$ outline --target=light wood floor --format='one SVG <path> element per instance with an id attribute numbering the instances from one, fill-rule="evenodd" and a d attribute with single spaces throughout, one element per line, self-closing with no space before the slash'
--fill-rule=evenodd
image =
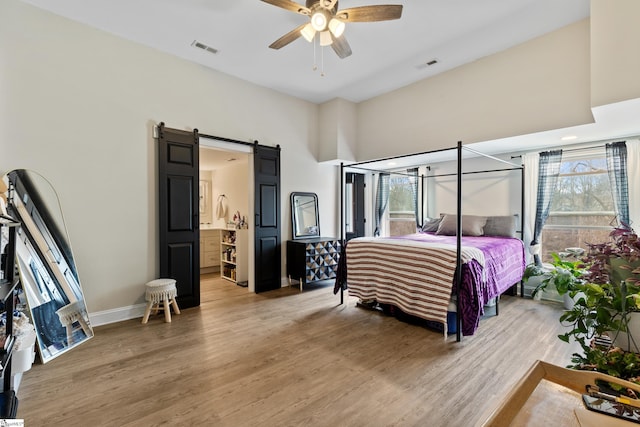
<path id="1" fill-rule="evenodd" d="M 442 334 L 355 306 L 353 297 L 342 306 L 331 285 L 309 287 L 302 293 L 290 287 L 258 295 L 230 283 L 210 276 L 202 280 L 202 306 L 186 310 L 165 324 L 159 314 L 143 326 L 138 319 L 95 328 L 95 338 L 45 365 L 37 364 L 24 375 L 19 392 L 18 416 L 25 419 L 25 426 L 152 426 L 156 425 L 253 426 L 471 426 L 482 420 L 537 358 L 565 367 L 576 348 L 558 340 L 560 306 L 516 297 L 502 297 L 499 316 L 482 319 L 478 333 L 456 344 L 454 336 L 444 340 Z"/>

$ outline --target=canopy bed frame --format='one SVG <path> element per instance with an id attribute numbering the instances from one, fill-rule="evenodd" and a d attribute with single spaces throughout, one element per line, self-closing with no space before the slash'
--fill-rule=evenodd
<path id="1" fill-rule="evenodd" d="M 462 189 L 462 175 L 521 170 L 521 193 L 519 233 L 521 238 L 525 223 L 524 212 L 524 190 L 525 184 L 524 165 L 518 165 L 507 161 L 475 150 L 465 146 L 459 141 L 455 147 L 424 152 L 355 163 L 347 165 L 341 162 L 340 169 L 341 184 L 340 191 L 341 208 L 340 213 L 340 238 L 343 243 L 343 258 L 346 256 L 345 229 L 345 168 L 365 170 L 373 173 L 377 172 L 396 173 L 389 170 L 380 170 L 364 167 L 382 161 L 388 161 L 396 159 L 406 159 L 412 157 L 423 156 L 428 159 L 433 154 L 456 150 L 457 168 L 456 173 L 451 173 L 428 175 L 420 175 L 423 184 L 419 188 L 419 199 L 424 207 L 424 196 L 425 180 L 439 177 L 456 176 L 457 184 L 455 226 L 455 244 L 456 248 L 454 277 L 452 291 L 459 297 L 463 280 L 462 263 L 463 254 L 462 233 L 463 228 Z M 476 155 L 509 165 L 509 168 L 466 171 L 462 171 L 463 157 L 463 149 Z M 336 281 L 336 287 L 340 287 L 340 304 L 344 303 L 344 290 L 348 287 L 346 274 L 347 264 L 346 259 L 340 259 L 341 266 L 345 269 L 341 282 Z M 462 321 L 463 315 L 458 297 L 455 302 L 456 308 L 456 340 L 461 342 Z M 509 287 L 514 288 L 520 281 L 520 294 L 524 296 L 522 283 L 519 278 Z M 496 303 L 496 316 L 498 313 L 498 307 Z M 446 337 L 447 331 L 446 325 L 444 331 Z"/>

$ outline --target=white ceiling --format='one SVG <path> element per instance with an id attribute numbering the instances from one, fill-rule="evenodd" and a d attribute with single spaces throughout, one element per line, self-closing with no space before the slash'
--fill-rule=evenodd
<path id="1" fill-rule="evenodd" d="M 348 23 L 344 35 L 351 46 L 353 55 L 340 60 L 330 47 L 317 48 L 318 67 L 322 68 L 321 58 L 324 58 L 324 76 L 313 70 L 314 46 L 301 38 L 279 50 L 267 48 L 274 40 L 309 20 L 305 16 L 256 0 L 22 0 L 31 4 L 71 19 L 263 86 L 313 102 L 320 103 L 339 97 L 356 103 L 491 54 L 588 17 L 590 0 L 339 0 L 338 9 L 377 4 L 403 4 L 402 19 L 382 22 Z M 216 49 L 218 53 L 214 55 L 192 46 L 194 39 Z M 440 62 L 429 68 L 423 64 L 435 58 Z"/>
<path id="2" fill-rule="evenodd" d="M 201 144 L 199 152 L 199 166 L 200 170 L 218 170 L 225 167 L 231 166 L 235 166 L 239 164 L 248 164 L 248 154 L 242 152 L 223 150 L 223 149 L 204 147 Z"/>
<path id="3" fill-rule="evenodd" d="M 22 0 L 25 2 L 127 39 L 277 91 L 316 103 L 321 103 L 339 97 L 356 103 L 492 54 L 588 17 L 590 0 L 339 0 L 338 9 L 377 4 L 403 4 L 403 12 L 400 20 L 366 23 L 348 23 L 344 33 L 354 54 L 340 60 L 330 47 L 317 49 L 318 66 L 324 69 L 324 76 L 312 69 L 314 62 L 314 46 L 300 38 L 279 50 L 268 49 L 269 44 L 306 21 L 307 17 L 255 0 Z M 620 105 L 603 107 L 593 113 L 597 123 L 476 144 L 484 153 L 501 153 L 507 145 L 529 151 L 562 143 L 559 138 L 570 134 L 577 135 L 576 143 L 640 134 L 640 100 L 633 100 Z M 191 45 L 196 40 L 217 49 L 218 54 L 212 54 Z M 429 67 L 424 65 L 436 58 L 439 64 Z"/>

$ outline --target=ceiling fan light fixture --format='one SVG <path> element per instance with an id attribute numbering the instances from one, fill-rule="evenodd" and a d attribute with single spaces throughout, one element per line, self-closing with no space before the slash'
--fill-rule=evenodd
<path id="1" fill-rule="evenodd" d="M 327 27 L 328 21 L 326 13 L 324 10 L 317 10 L 312 14 L 311 19 L 311 24 L 314 29 L 319 32 L 324 31 Z"/>
<path id="2" fill-rule="evenodd" d="M 312 42 L 315 36 L 316 32 L 316 31 L 309 22 L 301 31 L 300 29 L 300 33 L 304 38 L 304 39 L 308 41 L 308 42 Z"/>
<path id="3" fill-rule="evenodd" d="M 329 21 L 329 22 L 328 26 L 333 35 L 337 38 L 341 36 L 344 32 L 345 28 L 345 23 L 337 19 L 333 18 Z"/>
<path id="4" fill-rule="evenodd" d="M 324 31 L 320 33 L 320 45 L 323 46 L 328 46 L 332 44 L 333 42 L 330 31 Z"/>

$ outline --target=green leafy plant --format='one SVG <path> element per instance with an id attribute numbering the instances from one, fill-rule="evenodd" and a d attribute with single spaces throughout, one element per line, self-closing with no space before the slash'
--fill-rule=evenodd
<path id="1" fill-rule="evenodd" d="M 562 324 L 569 327 L 568 331 L 558 336 L 562 341 L 569 342 L 572 338 L 579 343 L 582 349 L 582 353 L 576 353 L 572 355 L 570 368 L 576 369 L 597 371 L 640 384 L 640 356 L 637 352 L 637 347 L 632 351 L 631 345 L 633 338 L 628 335 L 629 313 L 640 310 L 640 286 L 622 283 L 618 285 L 606 283 L 604 284 L 584 283 L 578 285 L 576 292 L 582 293 L 571 310 L 566 310 L 560 318 Z M 619 333 L 627 334 L 628 341 L 628 348 L 624 349 L 614 346 L 611 340 L 616 338 Z"/>
<path id="2" fill-rule="evenodd" d="M 549 285 L 553 285 L 559 294 L 563 295 L 570 291 L 575 290 L 577 285 L 584 283 L 583 277 L 587 267 L 581 260 L 568 260 L 561 257 L 556 253 L 550 253 L 554 261 L 546 267 L 542 265 L 531 264 L 526 267 L 523 276 L 523 281 L 526 282 L 533 277 L 543 277 L 532 293 L 533 297 L 540 292 L 546 290 Z"/>
<path id="3" fill-rule="evenodd" d="M 584 355 L 574 354 L 571 360 L 573 364 L 568 367 L 583 370 L 597 371 L 635 383 L 640 384 L 640 354 L 633 352 L 624 351 L 617 347 L 613 347 L 606 345 L 594 345 Z"/>
<path id="4" fill-rule="evenodd" d="M 532 268 L 531 274 L 546 274 L 541 289 L 553 282 L 560 294 L 563 289 L 575 300 L 573 307 L 564 311 L 560 318 L 560 322 L 569 329 L 558 337 L 565 342 L 573 340 L 579 343 L 582 352 L 573 354 L 569 368 L 598 371 L 640 384 L 640 352 L 637 344 L 629 331 L 629 321 L 634 312 L 640 312 L 640 241 L 636 233 L 626 223 L 611 230 L 609 242 L 588 244 L 588 251 L 580 261 L 567 264 L 558 254 L 554 255 L 554 270 L 536 271 Z M 626 334 L 627 341 L 625 349 L 615 346 L 619 334 Z M 567 272 L 558 269 L 566 269 L 576 280 L 572 279 Z"/>
<path id="5" fill-rule="evenodd" d="M 623 284 L 617 285 L 607 283 L 603 284 L 589 283 L 578 283 L 571 292 L 575 294 L 580 293 L 580 297 L 576 299 L 573 308 L 564 312 L 560 318 L 560 322 L 571 329 L 558 337 L 568 343 L 572 336 L 586 352 L 590 347 L 590 339 L 608 333 L 627 332 L 628 316 L 630 312 L 640 310 L 640 286 Z"/>

